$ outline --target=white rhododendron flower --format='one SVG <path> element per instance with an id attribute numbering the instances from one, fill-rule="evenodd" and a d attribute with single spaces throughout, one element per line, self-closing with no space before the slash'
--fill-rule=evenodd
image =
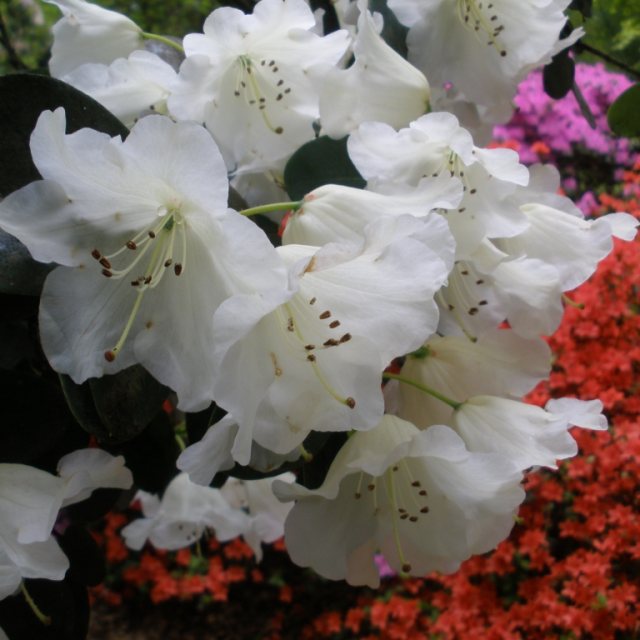
<path id="1" fill-rule="evenodd" d="M 496 452 L 503 454 L 522 471 L 533 466 L 557 467 L 556 461 L 574 456 L 578 452 L 577 444 L 568 430 L 572 425 L 601 431 L 607 428 L 607 418 L 601 414 L 602 404 L 599 400 L 585 401 L 570 399 L 549 402 L 546 409 L 509 399 L 483 395 L 468 399 L 453 413 L 451 424 L 471 451 Z"/>
<path id="2" fill-rule="evenodd" d="M 336 65 L 345 53 L 349 43 L 347 31 L 339 31 L 323 37 L 314 33 L 316 21 L 307 3 L 302 0 L 260 0 L 250 15 L 229 7 L 217 8 L 205 21 L 203 34 L 188 34 L 184 40 L 186 59 L 180 68 L 179 83 L 169 100 L 169 108 L 174 117 L 204 122 L 218 143 L 230 169 L 239 172 L 261 171 L 270 168 L 281 159 L 290 156 L 300 145 L 314 138 L 313 122 L 319 117 L 318 92 L 307 71 L 316 64 Z"/>
<path id="3" fill-rule="evenodd" d="M 141 549 L 148 539 L 155 548 L 171 550 L 183 548 L 197 542 L 208 528 L 214 529 L 219 540 L 226 541 L 239 536 L 247 525 L 246 516 L 243 512 L 230 509 L 227 502 L 218 490 L 192 483 L 185 472 L 176 476 L 165 489 L 161 500 L 156 496 L 140 490 L 133 499 L 140 501 L 144 517 L 135 520 L 123 528 L 121 532 L 127 546 L 137 550 Z"/>
<path id="4" fill-rule="evenodd" d="M 115 458 L 104 451 L 85 449 L 66 454 L 58 463 L 59 477 L 42 470 L 22 464 L 0 464 L 0 599 L 13 594 L 18 588 L 23 578 L 43 578 L 62 581 L 69 566 L 68 560 L 51 534 L 59 511 L 62 507 L 84 500 L 96 488 L 129 488 L 133 480 L 130 471 L 123 467 L 123 457 Z"/>
<path id="5" fill-rule="evenodd" d="M 166 101 L 177 81 L 177 74 L 171 66 L 156 55 L 147 51 L 135 51 L 127 58 L 119 58 L 109 65 L 94 63 L 83 64 L 62 77 L 64 81 L 94 98 L 128 126 L 132 126 L 141 115 L 153 111 L 161 114 L 166 112 Z"/>
<path id="6" fill-rule="evenodd" d="M 506 198 L 520 186 L 527 185 L 529 178 L 528 170 L 519 161 L 517 153 L 508 149 L 483 149 L 474 145 L 471 135 L 459 125 L 457 118 L 451 114 L 442 112 L 424 115 L 399 132 L 382 123 L 365 123 L 350 135 L 348 142 L 349 155 L 360 173 L 367 181 L 369 189 L 385 192 L 393 185 L 416 186 L 424 177 L 446 175 L 459 178 L 464 186 L 464 196 L 454 209 L 443 212 L 455 238 L 458 259 L 469 258 L 485 237 L 510 237 L 523 231 L 527 225 L 525 215 Z"/>
<path id="7" fill-rule="evenodd" d="M 231 451 L 239 429 L 237 422 L 231 415 L 227 415 L 209 428 L 201 440 L 185 448 L 177 459 L 177 468 L 188 473 L 192 482 L 206 486 L 210 484 L 215 476 L 219 471 L 227 471 L 233 468 L 235 464 Z M 251 449 L 251 456 L 248 464 L 253 469 L 267 473 L 273 471 L 286 462 L 291 462 L 299 459 L 301 455 L 301 450 L 299 446 L 287 454 L 277 454 L 253 442 Z"/>
<path id="8" fill-rule="evenodd" d="M 44 0 L 50 4 L 56 5 L 64 15 L 52 28 L 54 38 L 49 65 L 52 77 L 62 77 L 86 63 L 99 63 L 108 65 L 118 58 L 126 57 L 135 50 L 143 48 L 142 30 L 132 21 L 122 14 L 102 8 L 98 5 L 82 0 Z"/>
<path id="9" fill-rule="evenodd" d="M 566 39 L 560 41 L 559 36 L 567 20 L 564 12 L 571 0 L 522 0 L 516 3 L 511 0 L 494 0 L 487 2 L 476 0 L 389 0 L 389 5 L 401 22 L 409 27 L 408 39 L 409 60 L 425 73 L 434 86 L 451 83 L 470 100 L 483 105 L 490 105 L 509 101 L 515 92 L 517 83 L 533 68 L 548 63 L 556 53 L 574 43 L 584 32 L 580 29 L 576 30 Z"/>
<path id="10" fill-rule="evenodd" d="M 140 550 L 148 540 L 157 549 L 174 550 L 190 546 L 199 540 L 206 531 L 213 530 L 217 539 L 224 542 L 242 535 L 253 551 L 258 561 L 262 558 L 261 542 L 271 543 L 283 536 L 284 530 L 284 521 L 292 505 L 281 504 L 272 493 L 271 486 L 275 478 L 247 481 L 231 478 L 219 489 L 192 483 L 187 473 L 181 473 L 170 482 L 160 499 L 154 495 L 139 490 L 134 499 L 140 501 L 144 517 L 135 520 L 121 530 L 125 542 L 130 548 Z M 278 475 L 280 482 L 291 483 L 295 479 L 292 473 Z"/>
<path id="11" fill-rule="evenodd" d="M 379 551 L 395 571 L 420 576 L 432 571 L 453 572 L 472 554 L 489 551 L 506 537 L 514 524 L 515 511 L 525 496 L 520 486 L 521 474 L 506 458 L 498 455 L 470 453 L 453 430 L 444 426 L 434 426 L 424 431 L 401 419 L 387 415 L 373 431 L 355 433 L 337 454 L 322 485 L 314 491 L 298 485 L 274 484 L 274 490 L 281 499 L 296 501 L 285 525 L 285 542 L 292 561 L 332 579 L 346 579 L 349 584 L 378 587 L 380 577 L 373 557 Z"/>
<path id="12" fill-rule="evenodd" d="M 322 248 L 286 244 L 278 250 L 290 267 L 291 293 L 281 306 L 266 316 L 245 296 L 230 300 L 220 309 L 216 358 L 222 365 L 213 390 L 217 402 L 232 414 L 240 427 L 231 454 L 241 465 L 249 462 L 252 438 L 264 447 L 281 454 L 290 453 L 311 430 L 328 431 L 371 428 L 380 420 L 384 408 L 379 377 L 391 359 L 419 347 L 435 330 L 439 318 L 433 295 L 444 282 L 453 260 L 453 243 L 444 220 L 435 215 L 421 221 L 410 216 L 379 218 L 368 227 L 361 243 L 329 244 Z"/>
<path id="13" fill-rule="evenodd" d="M 281 538 L 284 534 L 284 522 L 293 505 L 289 503 L 283 503 L 277 499 L 273 492 L 272 487 L 274 481 L 291 484 L 296 480 L 293 473 L 285 473 L 275 477 L 256 480 L 242 480 L 230 477 L 219 491 L 232 509 L 241 510 L 247 515 L 247 525 L 241 535 L 253 551 L 258 563 L 262 558 L 262 542 L 269 544 Z"/>
<path id="14" fill-rule="evenodd" d="M 392 49 L 380 36 L 372 14 L 367 9 L 367 0 L 361 0 L 357 3 L 360 10 L 357 33 L 353 47 L 354 63 L 348 68 L 343 70 L 336 68 L 321 69 L 316 73 L 321 74 L 320 113 L 323 133 L 335 138 L 344 137 L 364 121 L 384 122 L 399 129 L 425 113 L 429 104 L 429 84 L 424 75 Z"/>
<path id="15" fill-rule="evenodd" d="M 528 340 L 520 337 L 513 331 L 502 329 L 493 329 L 474 342 L 463 336 L 433 336 L 422 349 L 407 357 L 401 371 L 402 376 L 427 386 L 457 402 L 463 402 L 473 395 L 503 395 L 517 400 L 529 392 L 542 380 L 548 378 L 551 368 L 551 352 L 546 342 L 539 338 Z M 401 384 L 398 389 L 399 401 L 399 416 L 422 428 L 435 424 L 447 424 L 454 409 L 441 401 L 409 385 Z"/>
<path id="16" fill-rule="evenodd" d="M 33 183 L 8 196 L 0 205 L 0 226 L 23 242 L 36 260 L 64 265 L 51 272 L 45 283 L 40 306 L 40 330 L 43 347 L 54 370 L 70 374 L 76 383 L 142 363 L 156 378 L 178 392 L 181 406 L 189 410 L 201 409 L 211 401 L 211 384 L 216 364 L 212 358 L 214 314 L 219 305 L 232 294 L 256 295 L 267 309 L 266 294 L 275 295 L 286 288 L 286 272 L 265 234 L 247 219 L 226 207 L 228 185 L 225 166 L 213 140 L 203 128 L 191 123 L 175 123 L 163 116 L 150 116 L 139 121 L 125 141 L 86 128 L 66 136 L 64 110 L 42 113 L 31 139 L 32 158 L 44 180 Z"/>
<path id="17" fill-rule="evenodd" d="M 365 227 L 377 218 L 389 215 L 397 216 L 409 214 L 419 218 L 427 217 L 434 210 L 443 208 L 448 209 L 456 207 L 463 196 L 462 185 L 459 179 L 443 175 L 434 178 L 423 178 L 415 188 L 406 188 L 394 193 L 385 194 L 339 185 L 328 184 L 315 189 L 305 196 L 300 208 L 290 213 L 282 236 L 283 244 L 303 244 L 320 246 L 330 242 L 352 241 L 357 242 L 362 239 Z"/>

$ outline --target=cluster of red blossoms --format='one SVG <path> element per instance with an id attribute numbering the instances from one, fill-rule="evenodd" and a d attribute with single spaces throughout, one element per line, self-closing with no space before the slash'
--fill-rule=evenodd
<path id="1" fill-rule="evenodd" d="M 430 575 L 423 579 L 387 578 L 380 590 L 329 588 L 322 579 L 290 566 L 280 542 L 266 554 L 266 566 L 256 568 L 249 548 L 241 540 L 221 545 L 211 538 L 200 547 L 172 553 L 149 549 L 134 554 L 124 546 L 118 532 L 129 520 L 122 514 L 110 514 L 98 536 L 106 551 L 111 571 L 106 583 L 94 593 L 98 599 L 125 607 L 128 599 L 145 597 L 155 604 L 167 600 L 197 601 L 203 606 L 225 601 L 227 607 L 253 599 L 260 590 L 266 638 L 422 640 L 450 640 L 475 637 L 491 640 L 534 638 L 629 640 L 640 635 L 640 461 L 640 243 L 617 243 L 592 278 L 569 296 L 563 324 L 550 341 L 555 357 L 551 378 L 530 393 L 529 402 L 542 405 L 551 397 L 601 398 L 610 420 L 609 432 L 574 430 L 581 453 L 554 472 L 542 470 L 528 474 L 526 486 L 528 496 L 511 536 L 493 552 L 468 560 L 454 576 Z M 624 209 L 640 219 L 640 160 L 624 177 L 615 194 L 600 194 L 596 214 Z M 312 599 L 323 593 L 322 603 Z"/>

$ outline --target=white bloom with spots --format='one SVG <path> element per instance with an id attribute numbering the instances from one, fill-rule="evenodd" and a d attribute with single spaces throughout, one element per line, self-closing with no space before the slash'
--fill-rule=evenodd
<path id="1" fill-rule="evenodd" d="M 44 350 L 54 370 L 68 374 L 78 383 L 140 363 L 162 382 L 178 392 L 181 408 L 194 411 L 209 404 L 216 361 L 212 359 L 214 315 L 222 301 L 238 293 L 259 298 L 259 303 L 269 310 L 268 296 L 277 296 L 286 289 L 286 270 L 263 232 L 253 223 L 227 207 L 228 184 L 225 165 L 213 140 L 203 128 L 193 123 L 175 123 L 163 116 L 149 116 L 139 121 L 125 141 L 86 128 L 65 136 L 65 115 L 62 109 L 41 114 L 31 140 L 32 157 L 43 179 L 12 193 L 0 205 L 0 227 L 22 240 L 36 260 L 61 264 L 46 279 L 40 305 L 40 333 Z"/>
<path id="2" fill-rule="evenodd" d="M 578 28 L 567 38 L 560 40 L 560 34 L 568 18 L 564 13 L 570 0 L 444 0 L 389 0 L 389 6 L 409 29 L 408 39 L 409 60 L 425 73 L 435 87 L 451 83 L 471 101 L 484 105 L 507 103 L 515 92 L 517 84 L 530 70 L 549 61 L 558 52 L 574 43 L 584 32 Z"/>
<path id="3" fill-rule="evenodd" d="M 177 80 L 177 74 L 172 67 L 158 56 L 143 50 L 132 52 L 127 58 L 119 58 L 109 65 L 94 63 L 83 64 L 61 78 L 62 80 L 94 98 L 129 127 L 143 114 L 153 111 L 161 114 L 166 112 L 166 101 Z"/>
<path id="4" fill-rule="evenodd" d="M 344 579 L 352 585 L 379 586 L 379 574 L 373 557 L 380 551 L 395 571 L 420 576 L 435 570 L 450 573 L 473 554 L 485 552 L 493 548 L 508 535 L 513 525 L 516 509 L 525 497 L 520 485 L 521 473 L 502 455 L 469 453 L 460 438 L 452 429 L 439 425 L 422 431 L 405 421 L 387 414 L 374 430 L 353 434 L 334 459 L 323 484 L 314 491 L 298 485 L 274 484 L 274 491 L 283 500 L 296 500 L 285 524 L 285 539 L 288 552 L 295 563 L 311 568 L 329 579 Z"/>
<path id="5" fill-rule="evenodd" d="M 204 122 L 218 143 L 230 169 L 236 172 L 256 172 L 268 169 L 290 155 L 300 146 L 314 137 L 313 123 L 319 116 L 319 96 L 308 72 L 312 66 L 319 64 L 332 66 L 338 64 L 349 46 L 348 32 L 342 30 L 323 37 L 314 33 L 316 21 L 307 3 L 302 0 L 262 0 L 256 4 L 252 14 L 246 15 L 238 9 L 223 7 L 215 10 L 205 21 L 203 34 L 189 34 L 183 39 L 187 57 L 180 69 L 178 85 L 169 100 L 169 109 L 176 118 Z"/>
<path id="6" fill-rule="evenodd" d="M 475 146 L 471 135 L 460 126 L 456 117 L 449 113 L 439 112 L 425 115 L 399 131 L 383 123 L 365 123 L 350 135 L 348 142 L 349 155 L 371 190 L 385 192 L 392 185 L 416 186 L 424 177 L 449 176 L 460 179 L 464 188 L 464 196 L 455 208 L 442 211 L 456 240 L 456 254 L 458 259 L 468 259 L 486 237 L 510 237 L 523 231 L 527 225 L 525 216 L 506 198 L 520 186 L 527 185 L 529 178 L 528 170 L 519 161 L 517 153 L 507 149 L 485 149 Z"/>
<path id="7" fill-rule="evenodd" d="M 286 244 L 278 250 L 290 268 L 291 292 L 280 307 L 267 315 L 242 296 L 230 300 L 220 309 L 216 357 L 225 373 L 216 379 L 214 390 L 216 401 L 236 418 L 239 428 L 231 453 L 240 464 L 249 463 L 252 440 L 276 453 L 287 454 L 300 444 L 311 430 L 328 431 L 372 428 L 379 420 L 384 409 L 379 376 L 392 359 L 418 347 L 437 328 L 438 312 L 432 297 L 445 280 L 453 259 L 453 244 L 446 223 L 437 215 L 421 220 L 410 216 L 380 218 L 369 226 L 361 243 L 329 244 L 322 248 Z"/>

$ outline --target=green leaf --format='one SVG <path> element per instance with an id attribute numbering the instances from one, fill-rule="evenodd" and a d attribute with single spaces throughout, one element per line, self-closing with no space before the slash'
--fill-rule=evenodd
<path id="1" fill-rule="evenodd" d="M 381 35 L 385 42 L 400 55 L 407 60 L 408 53 L 406 39 L 407 38 L 408 28 L 401 24 L 393 12 L 388 8 L 386 0 L 369 0 L 369 11 L 379 13 L 383 16 L 384 23 Z"/>
<path id="2" fill-rule="evenodd" d="M 80 385 L 75 384 L 67 375 L 60 375 L 63 390 L 69 406 L 74 416 L 84 429 L 98 438 L 101 442 L 116 443 L 128 441 L 140 434 L 160 411 L 162 403 L 171 391 L 159 383 L 141 365 L 134 365 L 114 375 L 106 375 L 100 378 L 93 378 Z"/>
<path id="3" fill-rule="evenodd" d="M 41 263 L 34 260 L 24 245 L 10 234 L 0 230 L 0 293 L 35 296 L 39 296 L 46 277 L 52 269 L 53 265 Z"/>
<path id="4" fill-rule="evenodd" d="M 558 54 L 552 59 L 551 63 L 545 66 L 543 70 L 543 83 L 545 92 L 551 97 L 555 99 L 560 99 L 566 96 L 573 87 L 575 75 L 575 64 L 573 60 L 569 55 L 569 50 L 564 50 Z"/>
<path id="5" fill-rule="evenodd" d="M 286 165 L 284 173 L 285 187 L 290 197 L 294 200 L 300 200 L 313 189 L 326 184 L 337 184 L 363 189 L 366 183 L 351 161 L 347 151 L 347 138 L 336 140 L 323 136 L 305 144 L 295 152 Z"/>
<path id="6" fill-rule="evenodd" d="M 619 136 L 630 137 L 636 137 L 640 136 L 640 84 L 636 83 L 619 96 L 609 109 L 607 116 L 609 126 L 614 133 Z"/>
<path id="7" fill-rule="evenodd" d="M 126 136 L 129 130 L 112 114 L 93 99 L 63 82 L 49 77 L 31 74 L 14 74 L 0 77 L 0 138 L 2 142 L 2 154 L 0 154 L 0 197 L 5 196 L 40 177 L 31 159 L 29 144 L 31 134 L 42 111 L 64 106 L 67 118 L 67 131 L 70 133 L 84 127 L 89 127 L 114 136 L 119 135 Z"/>

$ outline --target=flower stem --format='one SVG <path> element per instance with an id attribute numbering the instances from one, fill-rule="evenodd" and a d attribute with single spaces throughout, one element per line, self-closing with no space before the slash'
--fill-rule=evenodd
<path id="1" fill-rule="evenodd" d="M 34 614 L 43 625 L 47 626 L 51 625 L 52 621 L 50 617 L 44 614 L 39 608 L 29 593 L 24 583 L 25 582 L 21 582 L 20 589 L 27 603 L 33 612 Z"/>
<path id="2" fill-rule="evenodd" d="M 245 216 L 251 216 L 266 213 L 299 209 L 302 205 L 304 201 L 295 201 L 274 203 L 270 204 L 257 206 L 239 211 L 239 213 Z"/>
<path id="3" fill-rule="evenodd" d="M 185 53 L 184 48 L 178 43 L 168 37 L 150 33 L 146 32 L 142 32 L 142 38 L 149 40 L 155 40 L 163 43 L 175 49 L 183 54 Z"/>
<path id="4" fill-rule="evenodd" d="M 424 384 L 397 374 L 386 372 L 382 374 L 384 379 L 393 379 L 418 389 L 428 394 L 453 408 L 455 410 L 462 406 L 463 403 L 455 401 L 440 393 Z"/>

